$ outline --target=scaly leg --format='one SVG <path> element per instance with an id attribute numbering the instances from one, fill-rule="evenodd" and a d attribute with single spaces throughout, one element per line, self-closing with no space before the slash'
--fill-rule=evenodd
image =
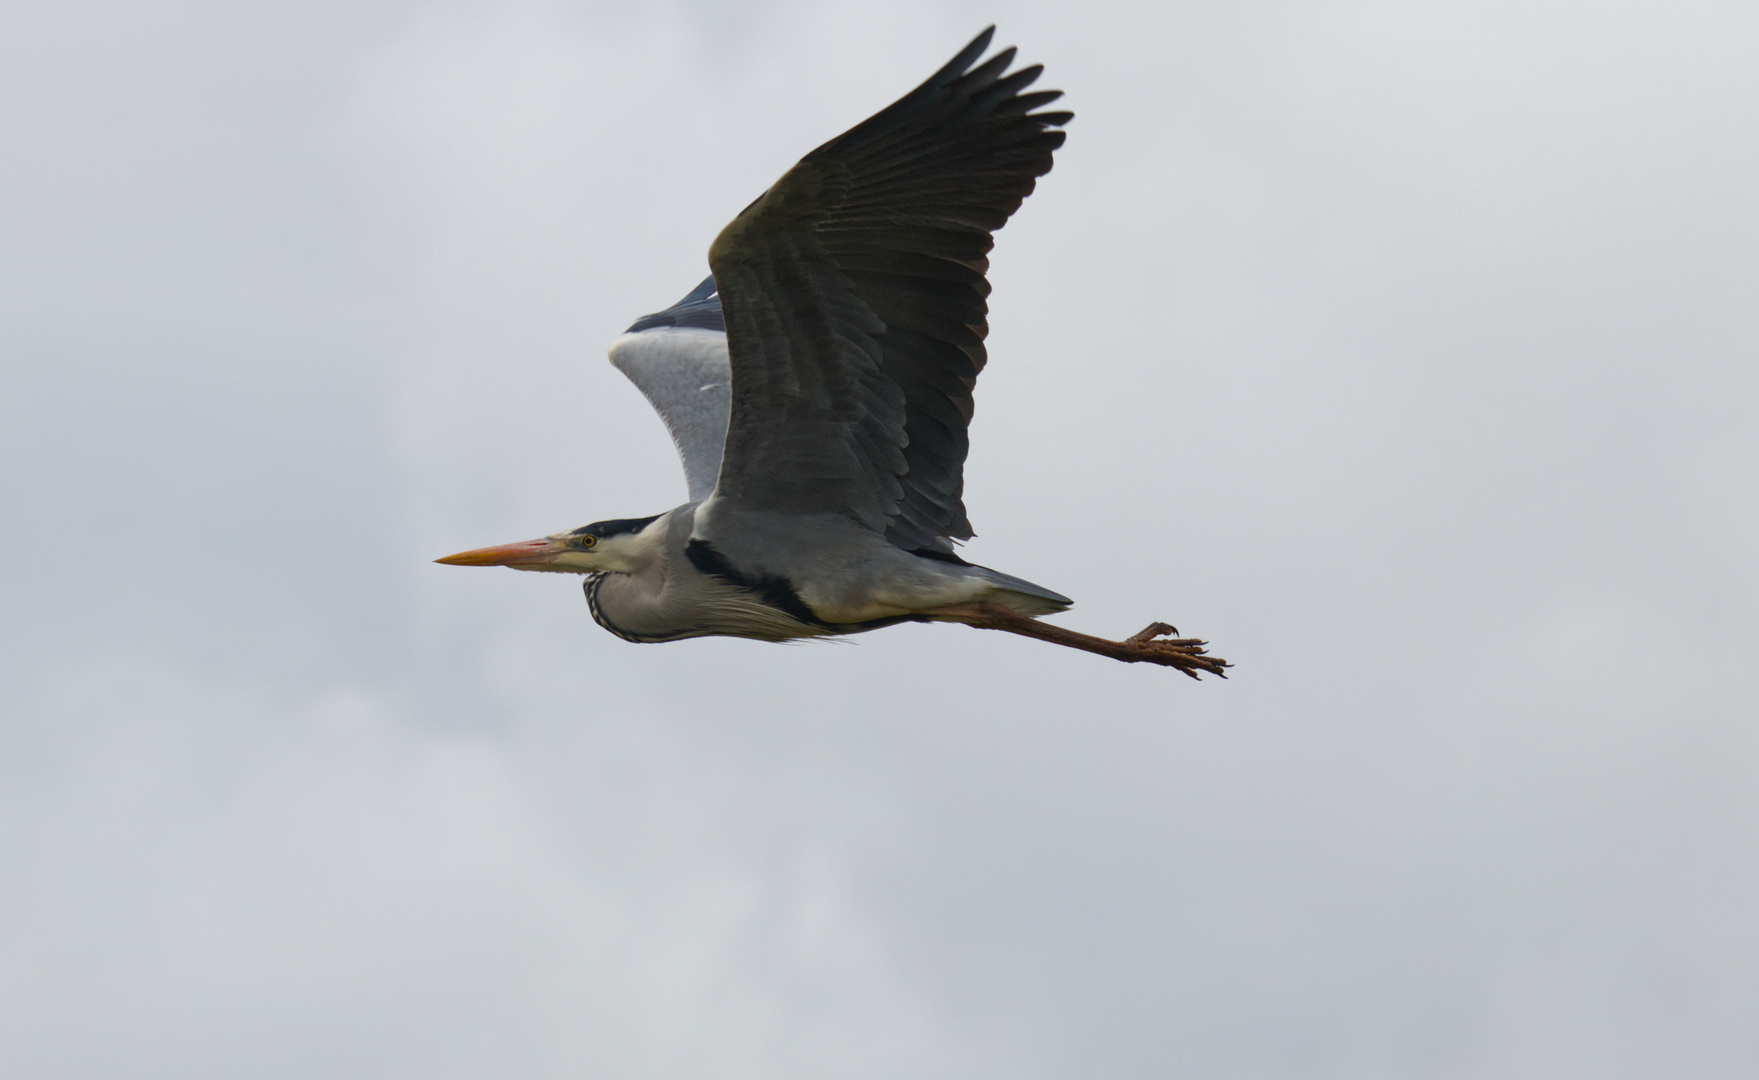
<path id="1" fill-rule="evenodd" d="M 1091 652 L 1125 662 L 1146 662 L 1175 667 L 1196 680 L 1204 672 L 1225 678 L 1228 661 L 1207 655 L 1202 639 L 1167 637 L 1178 633 L 1175 627 L 1157 622 L 1120 642 L 1081 633 L 1020 614 L 1000 605 L 980 602 L 950 605 L 921 612 L 937 620 L 959 622 L 976 628 L 1000 630 Z"/>

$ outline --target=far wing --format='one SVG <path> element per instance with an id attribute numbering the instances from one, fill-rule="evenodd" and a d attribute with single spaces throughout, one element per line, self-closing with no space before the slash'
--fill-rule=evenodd
<path id="1" fill-rule="evenodd" d="M 726 340 L 713 278 L 708 279 L 672 308 L 640 319 L 610 345 L 610 361 L 638 387 L 663 420 L 677 448 L 687 480 L 690 501 L 701 501 L 713 491 L 719 473 L 729 414 L 731 377 Z"/>

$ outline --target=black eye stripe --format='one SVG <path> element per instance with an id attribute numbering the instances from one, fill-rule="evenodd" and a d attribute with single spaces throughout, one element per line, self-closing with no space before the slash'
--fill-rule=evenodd
<path id="1" fill-rule="evenodd" d="M 592 536 L 597 540 L 634 533 L 638 533 L 654 522 L 660 521 L 660 515 L 654 513 L 653 517 L 618 517 L 612 521 L 596 521 L 588 526 L 582 526 L 569 534 L 577 538 Z"/>
<path id="2" fill-rule="evenodd" d="M 572 535 L 576 537 L 590 536 L 601 539 L 619 535 L 637 533 L 657 519 L 659 515 L 638 519 L 616 519 L 598 522 L 575 530 Z"/>

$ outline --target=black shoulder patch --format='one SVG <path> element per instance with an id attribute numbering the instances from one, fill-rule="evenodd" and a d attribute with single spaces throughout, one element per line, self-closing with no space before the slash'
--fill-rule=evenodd
<path id="1" fill-rule="evenodd" d="M 818 618 L 801 599 L 789 579 L 776 575 L 752 576 L 736 570 L 725 557 L 706 540 L 692 539 L 686 544 L 686 557 L 698 571 L 751 592 L 768 605 L 807 625 L 826 628 L 831 625 Z"/>
<path id="2" fill-rule="evenodd" d="M 725 324 L 714 280 L 711 275 L 683 299 L 663 311 L 644 316 L 629 327 L 626 332 L 633 333 L 660 327 L 690 327 L 725 332 Z"/>
<path id="3" fill-rule="evenodd" d="M 908 622 L 928 622 L 930 618 L 920 615 L 906 615 L 887 617 L 851 624 L 834 624 L 821 619 L 801 600 L 789 578 L 775 575 L 753 576 L 742 573 L 731 566 L 730 562 L 706 540 L 694 539 L 686 544 L 686 557 L 698 571 L 751 592 L 768 605 L 807 625 L 842 633 L 860 632 Z"/>

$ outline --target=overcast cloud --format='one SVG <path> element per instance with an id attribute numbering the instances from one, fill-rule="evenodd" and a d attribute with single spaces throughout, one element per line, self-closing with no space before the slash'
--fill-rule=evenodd
<path id="1" fill-rule="evenodd" d="M 0 557 L 0 1074 L 23 1078 L 1183 1079 L 1749 1077 L 1759 1051 L 1759 63 L 1759 14 L 1751 3 L 631 4 L 14 0 L 0 22 Z M 432 566 L 435 555 L 674 506 L 684 488 L 663 429 L 602 353 L 618 330 L 697 283 L 713 233 L 799 155 L 912 87 L 990 20 L 1077 112 L 1056 168 L 998 240 L 990 347 L 967 476 L 975 559 L 1076 596 L 1068 626 L 1115 635 L 1167 618 L 1239 664 L 1224 684 L 952 626 L 895 628 L 844 644 L 624 643 L 594 627 L 573 579 Z"/>

